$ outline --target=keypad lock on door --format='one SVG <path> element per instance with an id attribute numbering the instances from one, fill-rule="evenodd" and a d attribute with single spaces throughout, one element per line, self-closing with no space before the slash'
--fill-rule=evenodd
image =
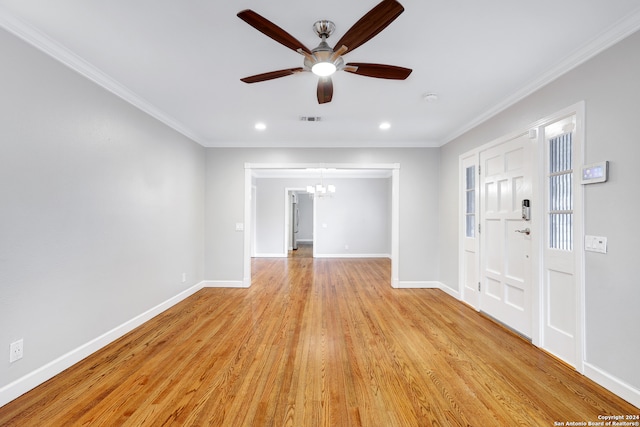
<path id="1" fill-rule="evenodd" d="M 528 222 L 531 218 L 530 217 L 530 200 L 528 199 L 523 199 L 522 202 L 522 219 Z"/>

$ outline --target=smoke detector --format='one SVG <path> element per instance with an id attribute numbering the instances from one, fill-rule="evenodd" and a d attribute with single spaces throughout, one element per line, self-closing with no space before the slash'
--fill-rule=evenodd
<path id="1" fill-rule="evenodd" d="M 428 92 L 426 94 L 425 92 L 422 96 L 423 101 L 428 102 L 436 102 L 439 98 L 437 94 L 436 93 Z"/>

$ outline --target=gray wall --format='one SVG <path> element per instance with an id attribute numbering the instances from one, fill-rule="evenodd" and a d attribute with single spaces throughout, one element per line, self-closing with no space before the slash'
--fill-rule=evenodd
<path id="1" fill-rule="evenodd" d="M 391 255 L 391 249 L 391 178 L 347 178 L 333 179 L 325 178 L 325 184 L 335 184 L 338 190 L 331 198 L 316 198 L 316 231 L 315 252 L 317 256 L 328 255 Z M 257 189 L 256 242 L 256 256 L 264 255 L 283 254 L 285 205 L 285 188 L 304 188 L 308 185 L 314 185 L 319 179 L 299 178 L 262 178 L 255 181 Z M 312 206 L 308 195 L 298 197 L 303 204 Z"/>
<path id="2" fill-rule="evenodd" d="M 640 33 L 636 33 L 577 68 L 495 117 L 446 145 L 441 149 L 442 190 L 440 194 L 440 222 L 441 231 L 440 250 L 441 282 L 458 290 L 458 228 L 456 215 L 451 215 L 458 210 L 458 156 L 473 148 L 515 131 L 525 129 L 529 124 L 582 100 L 586 101 L 586 163 L 610 160 L 610 181 L 605 184 L 585 186 L 585 233 L 608 237 L 609 254 L 586 253 L 586 361 L 640 390 L 640 370 L 638 362 L 640 351 L 640 311 L 637 306 L 640 299 L 640 264 L 637 259 L 638 251 L 635 240 L 636 216 L 640 209 L 640 199 L 638 195 L 638 160 L 640 156 L 640 138 L 638 134 L 640 87 Z"/>
<path id="3" fill-rule="evenodd" d="M 4 31 L 0 29 L 0 50 L 2 57 L 0 78 L 0 388 L 165 301 L 203 279 L 205 150 L 196 144 Z M 24 358 L 13 364 L 8 363 L 9 342 L 24 338 Z M 187 282 L 182 284 L 182 273 L 187 273 Z"/>
<path id="4" fill-rule="evenodd" d="M 316 255 L 354 255 L 391 256 L 391 218 L 390 214 L 391 198 L 391 178 L 386 179 L 340 179 L 331 180 L 337 187 L 335 197 L 316 200 L 316 213 L 317 217 L 316 230 Z"/>
<path id="5" fill-rule="evenodd" d="M 285 164 L 304 163 L 400 163 L 399 220 L 399 281 L 434 281 L 439 277 L 438 228 L 438 205 L 439 183 L 438 149 L 423 148 L 389 149 L 379 148 L 363 149 L 359 148 L 329 149 L 257 148 L 211 148 L 207 150 L 206 229 L 205 276 L 207 280 L 226 280 L 241 281 L 243 277 L 243 234 L 235 231 L 235 223 L 244 221 L 244 162 Z"/>

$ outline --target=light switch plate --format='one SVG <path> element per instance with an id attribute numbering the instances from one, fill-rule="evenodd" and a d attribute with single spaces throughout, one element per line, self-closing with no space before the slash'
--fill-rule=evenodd
<path id="1" fill-rule="evenodd" d="M 596 236 L 587 235 L 585 238 L 585 250 L 588 251 L 602 253 L 607 253 L 607 238 L 600 236 Z"/>

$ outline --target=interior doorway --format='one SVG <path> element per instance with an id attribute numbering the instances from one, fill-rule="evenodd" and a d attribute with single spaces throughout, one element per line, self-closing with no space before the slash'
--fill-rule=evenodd
<path id="1" fill-rule="evenodd" d="M 371 164 L 365 163 L 361 164 L 345 163 L 325 163 L 263 164 L 245 163 L 245 171 L 244 236 L 243 287 L 251 287 L 251 263 L 252 253 L 260 251 L 254 251 L 255 242 L 252 242 L 251 236 L 256 226 L 253 222 L 252 199 L 252 188 L 258 174 L 264 176 L 289 172 L 297 173 L 315 169 L 334 170 L 340 173 L 346 172 L 350 173 L 354 171 L 360 174 L 370 171 L 376 173 L 385 172 L 389 183 L 391 204 L 388 212 L 390 233 L 390 254 L 385 255 L 391 259 L 391 275 L 390 286 L 399 288 L 399 170 L 401 166 L 397 163 Z M 317 250 L 317 239 L 315 227 L 319 227 L 314 219 L 314 250 Z M 323 222 L 320 226 L 323 230 L 327 228 Z M 284 235 L 279 230 L 278 235 Z M 285 249 L 284 244 L 281 249 Z"/>
<path id="2" fill-rule="evenodd" d="M 315 205 L 313 195 L 308 193 L 306 189 L 298 188 L 285 188 L 287 204 L 285 211 L 285 245 L 288 249 L 287 253 L 287 257 L 292 258 L 314 258 L 314 213 Z"/>

